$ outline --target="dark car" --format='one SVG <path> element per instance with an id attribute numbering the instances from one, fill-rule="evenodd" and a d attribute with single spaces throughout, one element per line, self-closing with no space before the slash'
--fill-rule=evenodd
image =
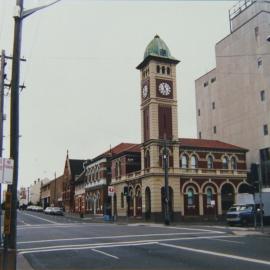
<path id="1" fill-rule="evenodd" d="M 253 224 L 254 222 L 255 216 L 258 222 L 259 221 L 260 209 L 253 205 L 234 205 L 227 211 L 226 216 L 226 220 L 229 225 L 239 224 L 244 226 L 249 224 Z"/>

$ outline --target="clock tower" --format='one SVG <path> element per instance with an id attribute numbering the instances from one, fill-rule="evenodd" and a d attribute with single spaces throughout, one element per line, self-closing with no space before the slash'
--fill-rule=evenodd
<path id="1" fill-rule="evenodd" d="M 180 62 L 173 57 L 164 41 L 157 35 L 156 35 L 146 48 L 143 60 L 136 68 L 140 70 L 141 80 L 140 94 L 141 100 L 141 129 L 142 147 L 141 151 L 142 155 L 142 170 L 150 172 L 157 172 L 162 166 L 162 161 L 161 154 L 164 140 L 166 140 L 169 150 L 169 167 L 179 167 L 179 154 L 178 131 L 177 106 L 176 75 L 176 65 Z"/>

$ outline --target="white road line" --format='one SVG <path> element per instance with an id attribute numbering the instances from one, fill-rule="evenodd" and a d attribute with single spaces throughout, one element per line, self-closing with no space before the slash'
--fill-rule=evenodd
<path id="1" fill-rule="evenodd" d="M 157 234 L 159 233 L 153 234 L 146 234 L 128 235 L 124 235 L 108 236 L 90 237 L 73 238 L 55 239 L 44 240 L 40 239 L 41 240 L 27 241 L 21 241 L 16 243 L 21 244 L 27 244 L 38 243 L 43 242 L 41 243 L 50 242 L 69 241 L 85 240 L 104 239 L 112 239 L 117 238 L 115 239 L 124 238 L 128 238 L 143 237 L 162 236 L 167 236 L 186 235 L 195 235 L 202 234 L 199 232 L 193 232 L 195 233 L 189 232 L 190 233 L 184 232 L 186 233 L 165 233 Z M 206 232 L 209 234 L 210 234 L 210 232 Z"/>
<path id="2" fill-rule="evenodd" d="M 27 223 L 21 219 L 17 221 L 20 222 L 24 224 L 25 226 L 29 226 L 32 225 Z"/>
<path id="3" fill-rule="evenodd" d="M 208 229 L 192 228 L 183 227 L 179 226 L 180 227 L 176 226 L 168 226 L 164 225 L 152 224 L 147 225 L 151 227 L 162 228 L 172 229 L 183 230 L 187 230 L 206 232 L 221 233 L 225 233 L 223 232 L 217 231 Z"/>
<path id="4" fill-rule="evenodd" d="M 58 224 L 58 222 L 56 222 L 49 220 L 39 217 L 38 217 L 34 215 L 24 213 L 23 215 L 34 217 L 34 218 L 49 222 L 50 223 L 54 224 Z"/>
<path id="5" fill-rule="evenodd" d="M 49 251 L 65 249 L 71 249 L 75 250 L 79 248 L 90 247 L 100 247 L 105 245 L 106 246 L 120 245 L 127 244 L 141 244 L 157 242 L 173 241 L 186 240 L 190 240 L 218 238 L 229 238 L 233 237 L 234 238 L 239 236 L 204 236 L 200 237 L 196 237 L 176 238 L 158 239 L 144 240 L 140 240 L 121 242 L 112 242 L 102 243 L 82 244 L 65 245 L 61 245 L 42 247 L 26 248 L 18 249 L 19 252 L 29 252 L 27 253 L 42 251 L 42 250 L 46 251 L 46 249 L 49 253 Z"/>
<path id="6" fill-rule="evenodd" d="M 246 244 L 244 242 L 236 241 L 229 240 L 219 239 L 210 239 L 208 240 L 219 241 L 233 243 L 242 244 Z"/>
<path id="7" fill-rule="evenodd" d="M 115 256 L 105 252 L 99 250 L 93 249 L 91 249 L 92 251 L 103 254 L 103 255 L 111 257 L 115 259 L 119 259 L 119 257 Z"/>
<path id="8" fill-rule="evenodd" d="M 270 261 L 261 260 L 257 259 L 240 256 L 238 256 L 231 254 L 227 254 L 215 252 L 210 251 L 206 250 L 196 249 L 183 246 L 171 245 L 173 244 L 158 243 L 158 245 L 184 250 L 194 252 L 199 253 L 216 256 L 223 257 L 227 258 L 232 259 L 238 260 L 251 262 L 255 263 L 260 264 L 270 265 Z"/>
<path id="9" fill-rule="evenodd" d="M 136 243 L 119 244 L 95 245 L 92 244 L 92 245 L 80 247 L 74 248 L 75 247 L 57 248 L 49 249 L 37 250 L 33 250 L 19 251 L 20 254 L 36 253 L 51 252 L 57 251 L 72 250 L 83 250 L 97 248 L 105 248 L 130 246 L 136 246 L 149 245 L 158 244 L 158 242 L 156 242 L 152 241 L 154 242 Z"/>
<path id="10" fill-rule="evenodd" d="M 16 228 L 21 230 L 25 229 L 29 229 L 34 228 L 38 229 L 41 228 L 41 229 L 46 228 L 65 227 L 76 227 L 83 226 L 92 227 L 96 227 L 97 225 L 97 224 L 93 225 L 88 223 L 62 223 L 50 224 L 45 223 L 41 224 L 37 224 L 33 225 L 31 223 L 31 227 L 23 225 L 16 226 L 18 227 Z M 98 228 L 99 227 L 103 226 L 105 227 L 112 226 L 115 224 L 98 224 Z M 117 226 L 116 224 L 115 226 Z"/>

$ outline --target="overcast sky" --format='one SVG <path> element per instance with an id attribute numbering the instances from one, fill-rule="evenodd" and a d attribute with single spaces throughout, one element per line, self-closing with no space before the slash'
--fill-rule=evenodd
<path id="1" fill-rule="evenodd" d="M 228 11 L 237 1 L 104 1 L 82 0 L 63 0 L 58 3 L 25 19 L 23 25 L 22 54 L 28 61 L 21 64 L 21 83 L 25 83 L 27 88 L 20 93 L 20 147 L 19 186 L 28 186 L 37 179 L 46 177 L 53 179 L 55 172 L 58 176 L 63 173 L 66 154 L 68 149 L 70 158 L 79 159 L 91 158 L 122 142 L 141 143 L 140 109 L 140 76 L 136 67 L 143 59 L 144 49 L 157 33 L 167 44 L 173 56 L 182 61 L 177 67 L 179 137 L 196 137 L 195 79 L 199 77 L 215 67 L 215 44 L 229 33 L 229 24 Z M 0 49 L 5 49 L 7 55 L 11 55 L 13 38 L 13 10 L 16 0 L 0 0 Z M 7 119 L 5 123 L 5 144 L 4 157 L 9 157 L 9 95 L 5 99 Z M 24 0 L 26 9 L 51 2 L 46 0 Z M 8 78 L 11 79 L 11 64 L 7 68 Z"/>

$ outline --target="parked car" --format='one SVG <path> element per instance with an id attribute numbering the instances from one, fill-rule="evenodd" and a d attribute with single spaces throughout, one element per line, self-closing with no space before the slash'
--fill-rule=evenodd
<path id="1" fill-rule="evenodd" d="M 52 214 L 52 207 L 46 207 L 46 209 L 44 211 L 45 214 Z"/>
<path id="2" fill-rule="evenodd" d="M 40 206 L 33 206 L 33 207 L 32 211 L 41 212 L 43 212 L 43 208 Z"/>
<path id="3" fill-rule="evenodd" d="M 44 211 L 45 214 L 58 215 L 64 215 L 63 210 L 62 208 L 58 207 L 47 207 Z"/>
<path id="4" fill-rule="evenodd" d="M 254 205 L 248 204 L 246 205 L 234 205 L 227 211 L 226 216 L 226 220 L 229 225 L 239 224 L 242 225 L 254 224 L 254 220 L 255 216 L 258 224 L 260 220 L 260 210 L 258 207 L 258 205 Z"/>
<path id="5" fill-rule="evenodd" d="M 55 215 L 59 215 L 63 216 L 64 215 L 63 210 L 62 208 L 58 207 L 52 207 L 51 214 Z"/>

